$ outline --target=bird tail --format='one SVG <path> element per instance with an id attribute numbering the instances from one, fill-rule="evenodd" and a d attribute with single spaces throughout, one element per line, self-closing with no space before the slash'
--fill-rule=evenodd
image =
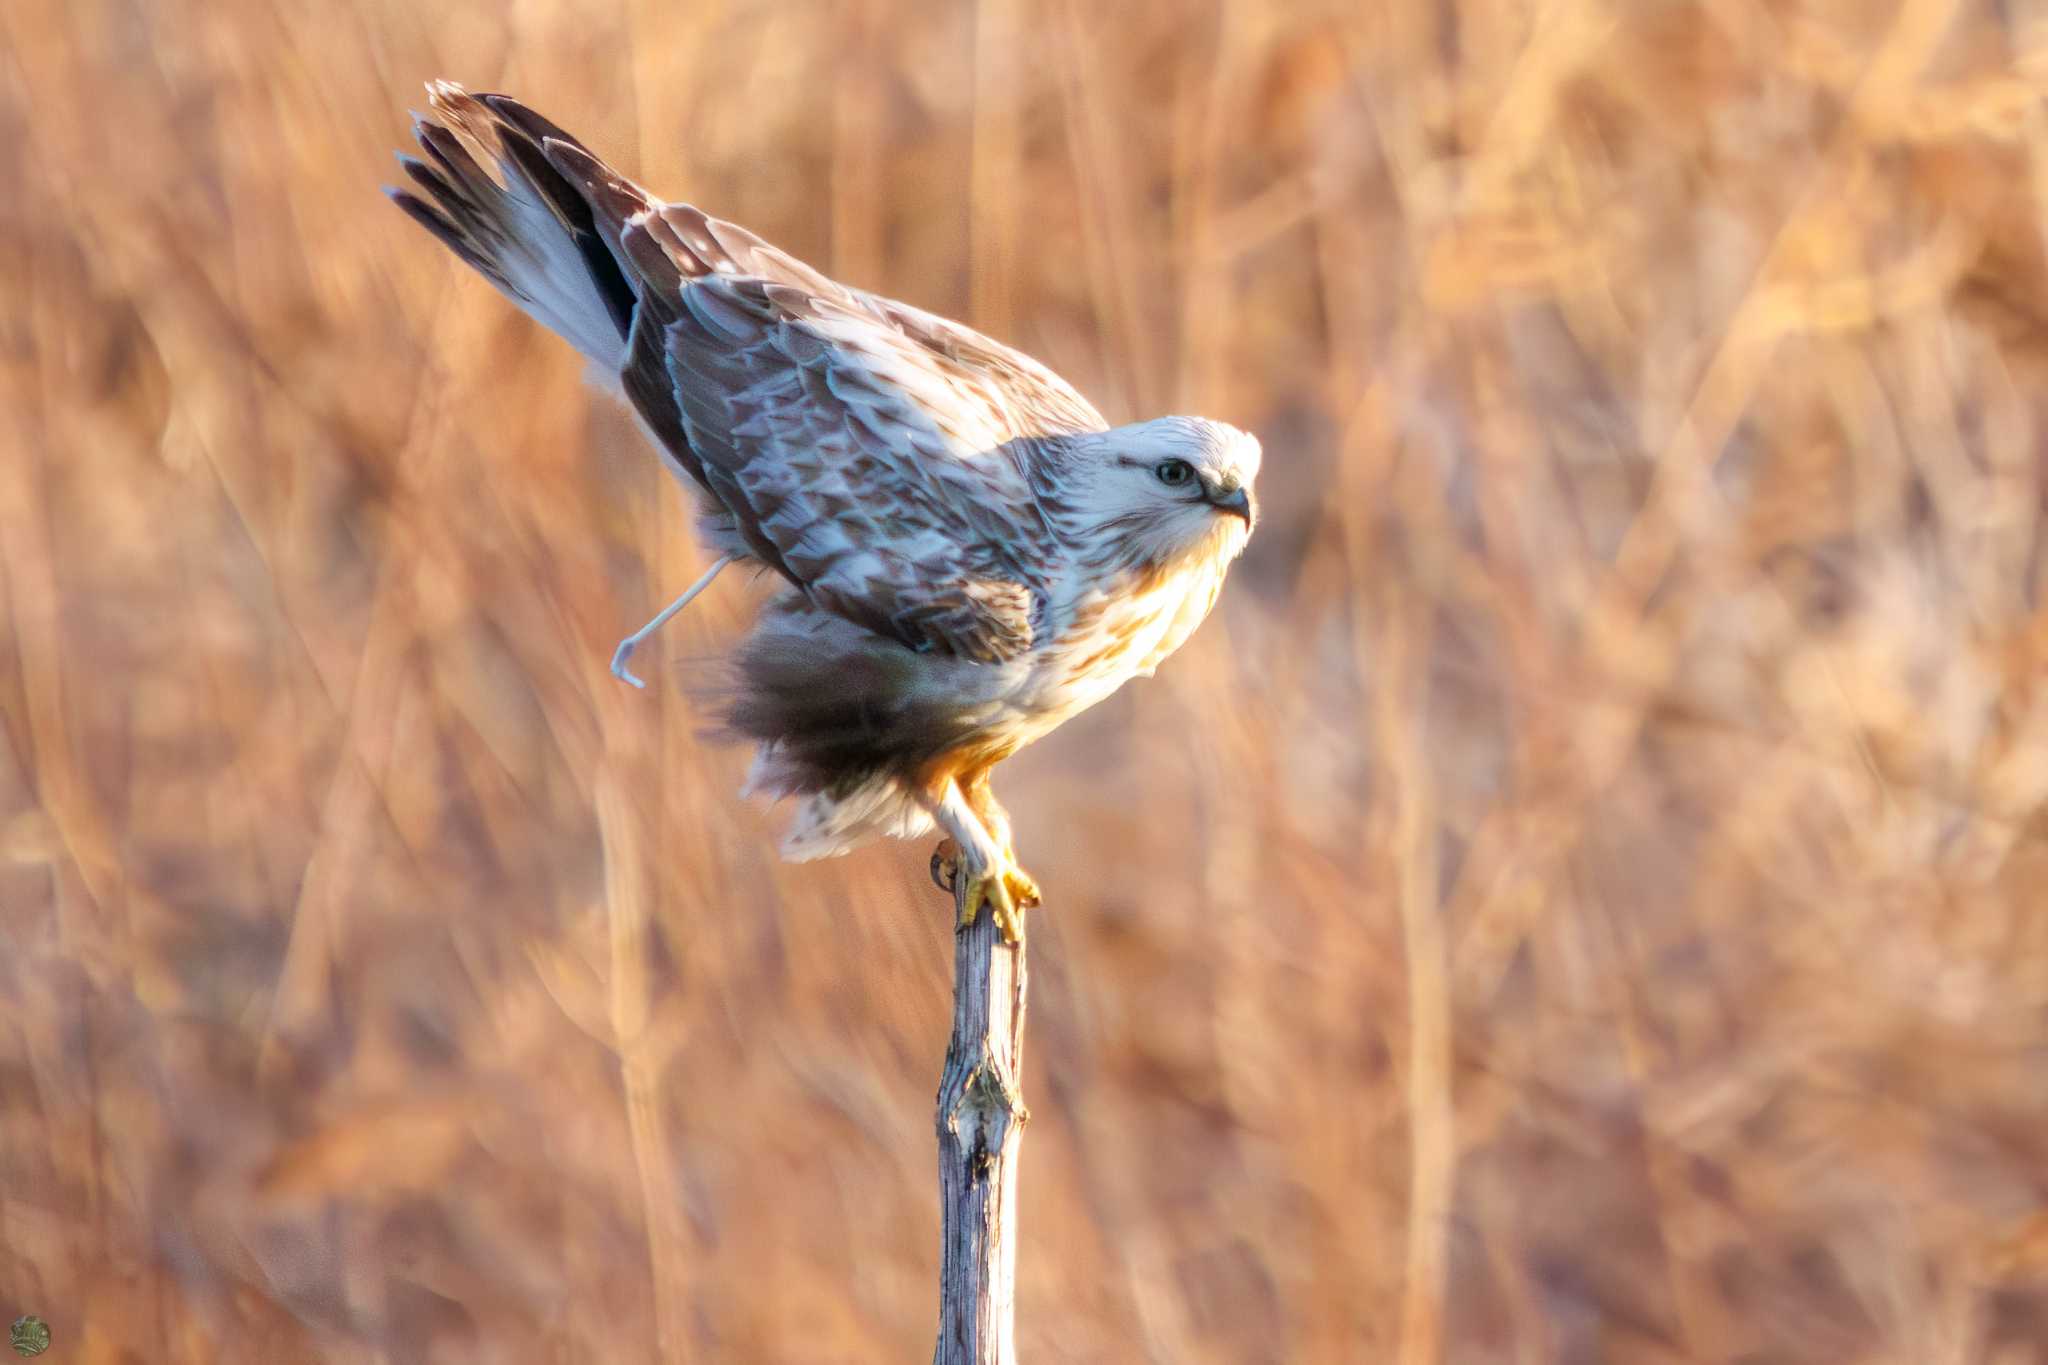
<path id="1" fill-rule="evenodd" d="M 627 221 L 660 203 L 607 167 L 575 138 L 505 95 L 471 94 L 451 81 L 433 81 L 428 86 L 431 115 L 415 115 L 415 133 L 426 160 L 401 155 L 400 162 L 418 190 L 386 189 L 392 200 L 532 317 L 567 339 L 588 358 L 615 373 L 624 364 L 641 281 L 619 242 Z"/>

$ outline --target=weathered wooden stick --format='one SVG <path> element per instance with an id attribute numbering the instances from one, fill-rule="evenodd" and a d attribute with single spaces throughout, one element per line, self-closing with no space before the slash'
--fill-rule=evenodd
<path id="1" fill-rule="evenodd" d="M 936 1105 L 942 1204 L 942 1271 L 940 1325 L 933 1365 L 1016 1365 L 1014 1318 L 1017 1238 L 1017 1175 L 1022 1126 L 1029 1117 L 1020 1091 L 1027 980 L 1024 942 L 1004 946 L 991 911 L 984 906 L 974 923 L 956 933 L 954 1014 L 952 1033 Z M 955 922 L 964 901 L 965 878 L 955 878 Z"/>

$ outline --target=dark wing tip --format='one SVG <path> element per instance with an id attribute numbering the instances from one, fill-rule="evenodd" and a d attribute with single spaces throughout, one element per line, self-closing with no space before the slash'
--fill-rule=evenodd
<path id="1" fill-rule="evenodd" d="M 577 138 L 524 104 L 508 96 L 494 93 L 479 93 L 474 97 L 501 120 L 524 133 L 537 144 L 544 144 L 551 140 L 568 144 L 588 154 L 588 150 Z"/>
<path id="2" fill-rule="evenodd" d="M 395 205 L 423 227 L 459 258 L 494 282 L 502 282 L 502 273 L 452 221 L 409 190 L 385 185 L 382 191 Z"/>
<path id="3" fill-rule="evenodd" d="M 494 94 L 473 94 L 456 82 L 438 79 L 427 82 L 429 115 L 414 114 L 413 131 L 424 157 L 399 156 L 400 165 L 423 196 L 389 191 L 391 199 L 459 257 L 505 289 L 508 275 L 493 258 L 535 228 L 521 224 L 510 202 L 525 193 L 537 198 L 584 260 L 593 284 L 622 340 L 629 335 L 637 294 L 616 247 L 616 230 L 595 212 L 618 197 L 617 177 L 566 132 L 512 98 Z M 598 169 L 589 179 L 604 190 L 603 197 L 586 194 L 577 177 L 565 175 L 544 152 L 543 143 L 575 148 Z"/>
<path id="4" fill-rule="evenodd" d="M 380 187 L 386 196 L 401 209 L 439 235 L 444 232 L 453 232 L 453 226 L 431 207 L 408 189 L 387 185 Z"/>
<path id="5" fill-rule="evenodd" d="M 448 180 L 416 157 L 403 153 L 396 153 L 397 160 L 406 174 L 419 187 L 438 200 L 446 200 L 458 197 L 458 193 Z M 395 192 L 387 186 L 387 193 Z"/>
<path id="6" fill-rule="evenodd" d="M 630 219 L 654 206 L 646 193 L 622 178 L 608 165 L 574 140 L 546 137 L 539 144 L 542 155 L 558 176 L 571 183 L 590 206 L 595 222 L 615 242 Z"/>

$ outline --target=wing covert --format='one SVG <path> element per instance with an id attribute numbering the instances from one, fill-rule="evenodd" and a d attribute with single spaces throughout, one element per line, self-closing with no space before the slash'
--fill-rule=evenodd
<path id="1" fill-rule="evenodd" d="M 717 274 L 691 282 L 663 334 L 667 366 L 684 432 L 712 491 L 732 512 L 743 537 L 821 606 L 908 646 L 989 663 L 1011 658 L 1030 646 L 1053 545 L 1022 469 L 1032 438 L 999 403 L 948 373 L 945 358 L 887 325 L 852 297 L 836 297 L 758 277 Z"/>

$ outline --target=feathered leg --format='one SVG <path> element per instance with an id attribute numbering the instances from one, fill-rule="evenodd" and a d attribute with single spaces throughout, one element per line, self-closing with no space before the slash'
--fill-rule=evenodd
<path id="1" fill-rule="evenodd" d="M 1032 880 L 1017 867 L 1012 854 L 984 822 L 958 783 L 950 777 L 926 796 L 934 817 L 956 846 L 958 862 L 954 875 L 970 878 L 961 913 L 961 925 L 973 924 L 983 904 L 988 905 L 1006 944 L 1021 942 L 1021 911 L 1038 900 L 1038 890 Z"/>

